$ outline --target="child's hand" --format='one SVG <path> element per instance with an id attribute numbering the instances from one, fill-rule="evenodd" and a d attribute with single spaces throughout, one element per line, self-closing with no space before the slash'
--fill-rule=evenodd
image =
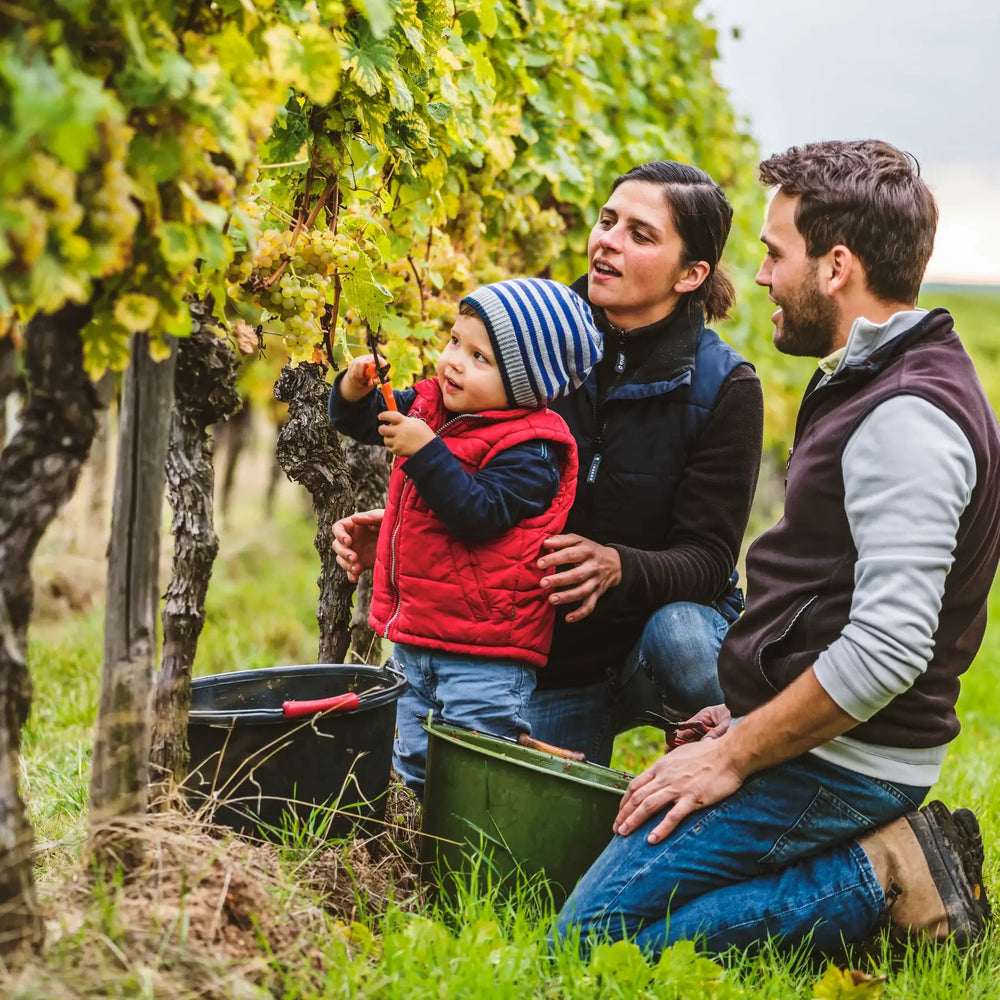
<path id="1" fill-rule="evenodd" d="M 409 417 L 393 411 L 382 411 L 378 416 L 380 423 L 378 430 L 389 450 L 396 456 L 409 457 L 425 445 L 434 439 L 435 435 L 423 420 L 415 417 Z"/>
<path id="2" fill-rule="evenodd" d="M 338 383 L 338 390 L 342 398 L 348 402 L 357 402 L 369 394 L 378 382 L 375 372 L 374 359 L 370 353 L 353 359 L 348 366 L 343 377 Z"/>

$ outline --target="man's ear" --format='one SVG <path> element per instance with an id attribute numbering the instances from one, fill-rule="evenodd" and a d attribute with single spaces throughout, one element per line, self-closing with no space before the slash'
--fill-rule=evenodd
<path id="1" fill-rule="evenodd" d="M 702 285 L 711 272 L 711 266 L 705 261 L 699 261 L 685 268 L 682 277 L 673 285 L 673 290 L 680 294 L 692 292 Z"/>
<path id="2" fill-rule="evenodd" d="M 846 246 L 838 244 L 832 247 L 825 256 L 827 267 L 826 281 L 827 285 L 826 292 L 830 294 L 843 290 L 856 275 L 861 265 L 857 258 Z"/>

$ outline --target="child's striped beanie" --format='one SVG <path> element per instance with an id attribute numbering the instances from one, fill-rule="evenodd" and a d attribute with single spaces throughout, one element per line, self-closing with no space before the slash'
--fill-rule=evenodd
<path id="1" fill-rule="evenodd" d="M 536 408 L 579 387 L 602 355 L 602 336 L 594 323 L 589 304 L 567 286 L 553 280 L 528 278 L 503 281 L 480 287 L 461 300 L 470 305 L 483 322 L 493 345 L 509 403 L 513 406 Z"/>

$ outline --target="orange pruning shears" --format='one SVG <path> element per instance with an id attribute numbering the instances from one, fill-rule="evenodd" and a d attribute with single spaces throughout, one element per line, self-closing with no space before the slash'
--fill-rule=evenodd
<path id="1" fill-rule="evenodd" d="M 379 364 L 378 342 L 378 330 L 374 331 L 368 326 L 367 339 L 367 346 L 372 355 L 373 359 L 366 368 L 366 374 L 368 378 L 377 378 L 379 382 L 379 387 L 388 410 L 397 412 L 397 407 L 393 391 L 388 375 L 390 365 L 386 360 L 383 364 Z"/>

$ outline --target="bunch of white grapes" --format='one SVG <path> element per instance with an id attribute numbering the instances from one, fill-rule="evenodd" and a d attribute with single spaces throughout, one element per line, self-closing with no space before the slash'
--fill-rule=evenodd
<path id="1" fill-rule="evenodd" d="M 281 323 L 287 348 L 293 357 L 305 357 L 323 338 L 322 320 L 329 298 L 328 289 L 336 272 L 348 271 L 360 262 L 360 253 L 351 237 L 328 230 L 316 230 L 300 233 L 294 238 L 292 231 L 269 229 L 260 234 L 255 253 L 236 258 L 228 274 L 230 295 L 235 298 L 247 299 Z"/>

